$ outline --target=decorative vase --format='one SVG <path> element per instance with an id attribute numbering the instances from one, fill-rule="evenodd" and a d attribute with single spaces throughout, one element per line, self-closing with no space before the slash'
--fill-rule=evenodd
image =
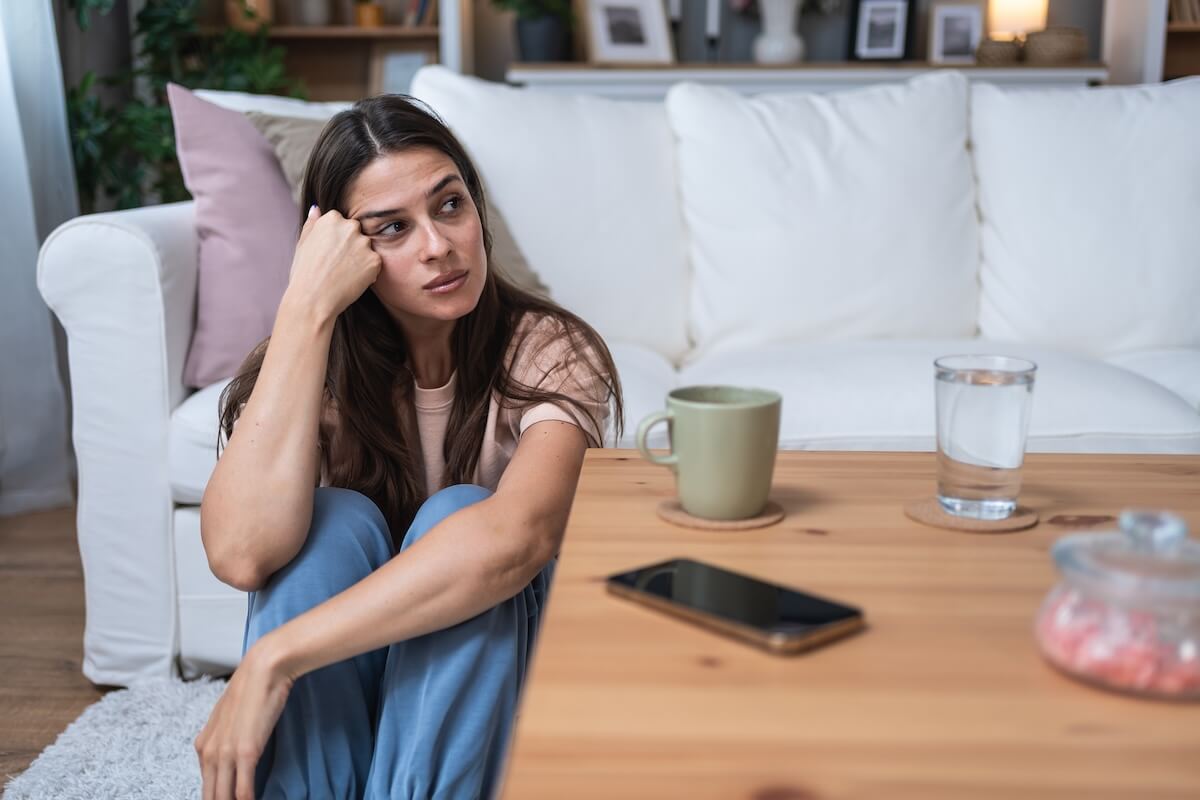
<path id="1" fill-rule="evenodd" d="M 355 18 L 358 26 L 367 28 L 380 27 L 384 24 L 384 10 L 382 4 L 375 2 L 360 2 L 355 5 Z"/>
<path id="2" fill-rule="evenodd" d="M 796 31 L 798 17 L 802 0 L 759 0 L 763 29 L 753 42 L 753 55 L 756 62 L 762 64 L 774 64 L 795 62 L 803 59 L 804 43 Z"/>
<path id="3" fill-rule="evenodd" d="M 533 18 L 516 18 L 516 28 L 518 44 L 521 60 L 525 62 L 558 62 L 570 60 L 571 43 L 569 30 L 560 17 L 549 15 Z"/>
<path id="4" fill-rule="evenodd" d="M 270 25 L 273 19 L 272 10 L 272 0 L 226 0 L 226 16 L 228 24 L 235 29 L 247 32 L 253 32 L 263 25 Z M 246 16 L 248 11 L 251 16 Z"/>
<path id="5" fill-rule="evenodd" d="M 290 8 L 291 14 L 291 20 L 293 24 L 304 26 L 329 26 L 332 18 L 332 8 L 330 0 L 293 0 Z"/>

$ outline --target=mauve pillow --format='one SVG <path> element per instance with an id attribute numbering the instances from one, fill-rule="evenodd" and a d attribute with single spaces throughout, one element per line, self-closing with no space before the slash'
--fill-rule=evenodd
<path id="1" fill-rule="evenodd" d="M 240 112 L 228 110 L 201 99 L 180 85 L 168 84 L 168 97 L 175 128 L 177 154 L 185 184 L 194 198 L 199 247 L 197 318 L 183 374 L 185 384 L 199 389 L 234 374 L 248 353 L 270 334 L 278 306 L 286 288 L 299 225 L 299 212 L 271 145 Z"/>

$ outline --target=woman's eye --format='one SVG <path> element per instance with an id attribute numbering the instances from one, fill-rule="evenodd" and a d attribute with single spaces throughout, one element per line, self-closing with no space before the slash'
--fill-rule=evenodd
<path id="1" fill-rule="evenodd" d="M 403 232 L 403 223 L 399 222 L 394 222 L 387 225 L 378 232 L 381 233 L 397 234 Z"/>
<path id="2" fill-rule="evenodd" d="M 458 210 L 462 203 L 462 198 L 455 194 L 446 200 L 442 207 L 444 209 L 452 204 L 453 204 L 451 210 L 454 211 Z"/>

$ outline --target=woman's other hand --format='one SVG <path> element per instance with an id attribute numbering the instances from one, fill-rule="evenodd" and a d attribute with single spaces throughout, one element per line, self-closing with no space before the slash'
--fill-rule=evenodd
<path id="1" fill-rule="evenodd" d="M 382 267 L 381 257 L 372 249 L 370 239 L 361 233 L 359 221 L 346 219 L 336 209 L 322 213 L 313 205 L 301 232 L 291 267 L 285 299 L 316 312 L 324 320 L 333 320 L 364 293 L 376 280 Z"/>
<path id="2" fill-rule="evenodd" d="M 253 800 L 255 769 L 285 705 L 294 681 L 278 667 L 278 659 L 271 657 L 265 638 L 251 647 L 237 668 L 194 744 L 200 763 L 203 800 Z"/>

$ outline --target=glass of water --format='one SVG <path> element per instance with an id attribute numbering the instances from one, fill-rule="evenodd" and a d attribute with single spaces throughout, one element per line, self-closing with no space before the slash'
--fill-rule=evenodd
<path id="1" fill-rule="evenodd" d="M 940 505 L 949 514 L 983 520 L 1005 519 L 1015 511 L 1020 487 L 1020 470 L 1024 457 L 1036 364 L 1023 359 L 991 355 L 956 355 L 936 359 L 937 492 Z"/>

